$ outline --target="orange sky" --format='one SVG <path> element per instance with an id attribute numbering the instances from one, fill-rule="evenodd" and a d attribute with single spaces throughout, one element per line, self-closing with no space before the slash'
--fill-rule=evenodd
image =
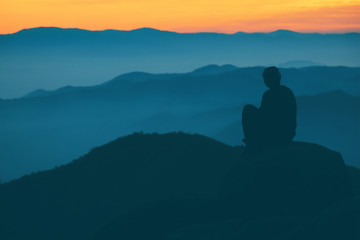
<path id="1" fill-rule="evenodd" d="M 252 32 L 267 32 L 282 29 L 287 29 L 302 32 L 349 32 L 353 31 L 360 32 L 360 0 L 237 0 L 0 0 L 0 34 L 12 33 L 22 29 L 43 26 L 53 26 L 65 28 L 80 28 L 92 30 L 115 29 L 128 30 L 143 27 L 147 27 L 180 32 L 201 32 L 206 31 L 232 33 L 239 31 Z"/>

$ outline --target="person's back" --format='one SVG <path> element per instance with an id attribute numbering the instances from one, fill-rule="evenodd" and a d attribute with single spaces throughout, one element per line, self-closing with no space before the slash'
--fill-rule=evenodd
<path id="1" fill-rule="evenodd" d="M 266 145 L 280 144 L 289 142 L 295 137 L 297 124 L 296 120 L 297 110 L 296 101 L 295 97 L 293 93 L 288 87 L 281 85 L 271 88 L 263 94 L 263 96 L 260 108 L 260 114 L 263 120 L 264 128 L 263 126 L 264 134 L 264 141 Z"/>

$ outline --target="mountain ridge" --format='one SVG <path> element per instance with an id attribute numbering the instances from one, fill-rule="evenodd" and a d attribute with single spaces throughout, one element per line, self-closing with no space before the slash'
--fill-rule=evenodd
<path id="1" fill-rule="evenodd" d="M 26 28 L 13 33 L 4 34 L 0 34 L 0 36 L 3 35 L 8 35 L 31 31 L 56 30 L 75 30 L 93 32 L 116 31 L 122 32 L 143 31 L 167 32 L 185 34 L 208 33 L 222 34 L 226 35 L 243 34 L 294 34 L 359 34 L 360 32 L 329 32 L 325 33 L 315 32 L 301 32 L 285 29 L 280 29 L 269 32 L 248 32 L 238 31 L 233 33 L 211 32 L 179 32 L 167 30 L 162 30 L 154 28 L 148 27 L 142 27 L 129 30 L 113 29 L 94 30 L 78 28 L 66 28 L 58 27 L 44 26 L 42 27 Z"/>
<path id="2" fill-rule="evenodd" d="M 237 71 L 240 73 L 248 74 L 254 70 L 258 70 L 261 74 L 261 70 L 265 68 L 261 66 L 251 67 L 237 67 L 233 65 L 229 64 L 221 65 L 211 64 L 196 69 L 192 71 L 184 73 L 156 73 L 140 72 L 138 71 L 121 74 L 109 80 L 99 84 L 79 87 L 73 86 L 70 85 L 53 90 L 49 90 L 39 89 L 33 91 L 23 96 L 24 98 L 41 96 L 45 96 L 55 94 L 68 91 L 62 91 L 68 88 L 69 92 L 80 90 L 93 89 L 101 87 L 108 87 L 113 84 L 114 86 L 124 84 L 127 82 L 131 84 L 134 83 L 139 83 L 152 80 L 154 81 L 163 80 L 168 80 L 172 79 L 176 80 L 181 78 L 185 79 L 191 77 L 199 77 L 209 75 L 223 74 L 227 74 L 227 75 L 221 76 L 226 79 L 228 74 L 228 73 Z M 356 71 L 360 72 L 360 68 L 356 68 L 340 66 L 335 67 L 325 66 L 305 66 L 307 67 L 293 68 L 281 68 L 281 71 L 298 72 L 302 72 L 314 70 L 316 73 L 320 71 L 325 72 L 326 70 L 339 71 L 337 72 L 346 71 Z M 237 74 L 240 78 L 241 78 L 241 74 Z M 335 90 L 342 90 L 340 89 L 332 89 Z M 353 77 L 356 78 L 355 73 Z M 357 95 L 360 94 L 360 91 L 359 91 Z"/>

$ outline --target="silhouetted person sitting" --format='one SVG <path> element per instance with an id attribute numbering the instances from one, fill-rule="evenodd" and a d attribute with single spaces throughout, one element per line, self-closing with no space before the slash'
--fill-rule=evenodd
<path id="1" fill-rule="evenodd" d="M 279 69 L 275 67 L 269 67 L 264 70 L 263 75 L 265 85 L 269 88 L 263 95 L 260 108 L 259 109 L 252 105 L 246 105 L 243 110 L 242 115 L 242 122 L 244 134 L 244 141 L 248 150 L 257 150 L 263 147 L 268 146 L 283 145 L 292 141 L 296 134 L 295 130 L 297 125 L 296 121 L 297 109 L 295 97 L 291 90 L 285 86 L 280 85 L 281 75 Z"/>

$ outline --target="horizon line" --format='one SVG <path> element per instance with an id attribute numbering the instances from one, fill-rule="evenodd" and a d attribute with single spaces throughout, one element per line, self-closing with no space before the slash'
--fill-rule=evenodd
<path id="1" fill-rule="evenodd" d="M 18 33 L 22 31 L 45 28 L 43 29 L 50 28 L 66 30 L 79 30 L 93 32 L 111 31 L 130 32 L 140 30 L 147 30 L 145 29 L 163 32 L 175 33 L 180 34 L 187 34 L 208 33 L 230 35 L 232 35 L 241 33 L 248 34 L 267 34 L 279 32 L 289 32 L 303 34 L 343 34 L 360 33 L 360 29 L 359 31 L 339 31 L 327 32 L 329 31 L 307 32 L 296 31 L 289 29 L 279 29 L 271 31 L 265 31 L 263 32 L 259 31 L 250 32 L 242 31 L 240 30 L 235 32 L 229 33 L 225 32 L 199 31 L 183 31 L 167 30 L 159 29 L 151 27 L 142 27 L 131 29 L 110 29 L 112 28 L 104 29 L 90 29 L 73 27 L 69 27 L 47 26 L 40 26 L 36 27 L 26 28 L 13 32 L 7 33 L 0 33 L 0 35 L 10 35 Z"/>

